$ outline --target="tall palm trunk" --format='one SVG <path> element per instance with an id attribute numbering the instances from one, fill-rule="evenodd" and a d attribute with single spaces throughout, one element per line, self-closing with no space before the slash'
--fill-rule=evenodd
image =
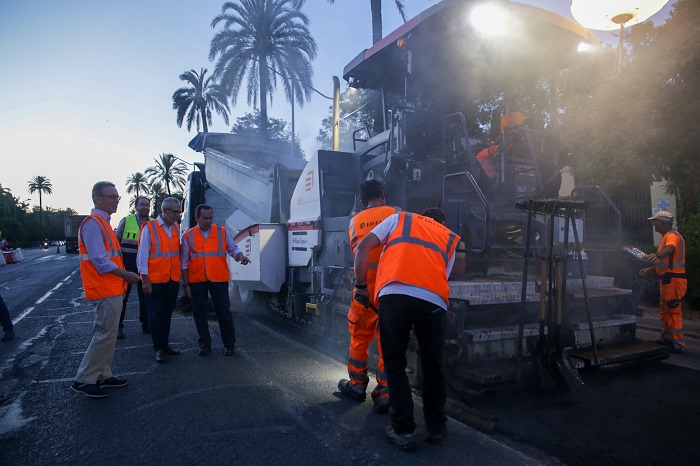
<path id="1" fill-rule="evenodd" d="M 371 0 L 370 3 L 371 8 L 372 28 L 373 44 L 375 44 L 381 40 L 383 32 L 382 29 L 382 21 L 381 0 Z"/>
<path id="2" fill-rule="evenodd" d="M 259 125 L 263 137 L 267 137 L 267 124 L 268 120 L 267 111 L 267 92 L 269 83 L 268 78 L 268 73 L 261 72 L 260 75 L 260 121 Z M 266 70 L 268 68 L 267 57 L 261 54 L 259 58 L 259 63 L 260 69 Z"/>
<path id="3" fill-rule="evenodd" d="M 42 195 L 42 191 L 40 188 L 39 192 L 39 196 L 40 212 L 40 225 L 43 225 L 43 220 Z"/>

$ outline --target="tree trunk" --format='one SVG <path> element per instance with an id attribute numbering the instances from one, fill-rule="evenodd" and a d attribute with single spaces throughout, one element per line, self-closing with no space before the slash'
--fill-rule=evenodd
<path id="1" fill-rule="evenodd" d="M 203 132 L 206 133 L 208 132 L 207 118 L 206 111 L 206 104 L 204 105 L 200 105 L 199 109 L 200 111 L 200 115 L 202 119 Z"/>
<path id="2" fill-rule="evenodd" d="M 269 74 L 267 61 L 267 57 L 261 55 L 259 60 L 260 86 L 260 120 L 259 125 L 262 137 L 267 137 L 268 128 L 267 127 L 268 120 L 267 111 L 267 103 L 266 99 L 267 95 L 267 91 L 269 84 Z"/>
<path id="3" fill-rule="evenodd" d="M 381 9 L 382 5 L 381 0 L 370 0 L 371 7 L 372 27 L 372 36 L 373 44 L 375 44 L 381 40 L 383 35 L 382 28 L 382 11 Z"/>
<path id="4" fill-rule="evenodd" d="M 39 194 L 40 212 L 40 226 L 43 226 L 43 221 L 42 198 L 42 190 L 40 189 L 38 190 Z"/>

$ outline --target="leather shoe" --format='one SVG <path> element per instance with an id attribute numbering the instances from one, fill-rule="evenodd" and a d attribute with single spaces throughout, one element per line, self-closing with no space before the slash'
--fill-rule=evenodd
<path id="1" fill-rule="evenodd" d="M 167 346 L 165 349 L 166 353 L 172 355 L 180 355 L 181 353 L 180 351 L 173 348 L 172 346 L 168 345 Z"/>
<path id="2" fill-rule="evenodd" d="M 202 356 L 207 355 L 211 353 L 211 346 L 209 345 L 201 345 L 199 349 L 198 354 Z"/>
<path id="3" fill-rule="evenodd" d="M 226 347 L 223 353 L 225 357 L 226 356 L 233 356 L 235 353 L 235 348 L 233 347 Z"/>
<path id="4" fill-rule="evenodd" d="M 157 350 L 156 353 L 155 358 L 156 362 L 160 363 L 164 363 L 167 362 L 167 354 L 165 350 Z"/>

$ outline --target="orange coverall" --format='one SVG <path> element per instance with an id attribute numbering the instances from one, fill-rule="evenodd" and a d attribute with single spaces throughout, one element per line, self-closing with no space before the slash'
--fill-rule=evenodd
<path id="1" fill-rule="evenodd" d="M 377 327 L 378 314 L 370 308 L 366 308 L 354 299 L 354 290 L 353 299 L 348 314 L 348 326 L 350 334 L 350 352 L 347 365 L 350 382 L 354 385 L 366 389 L 369 379 L 367 375 L 368 367 L 369 346 L 376 334 L 379 357 L 377 372 L 377 386 L 372 393 L 372 398 L 389 398 L 385 373 L 378 326 Z M 354 256 L 357 245 L 375 227 L 390 215 L 398 212 L 398 208 L 383 205 L 368 208 L 360 212 L 351 219 L 349 227 L 350 246 Z M 383 250 L 383 246 L 371 250 L 369 268 L 367 274 L 367 285 L 371 302 L 377 308 L 378 304 L 374 298 L 375 282 L 379 258 Z"/>
<path id="2" fill-rule="evenodd" d="M 684 335 L 682 325 L 681 300 L 686 293 L 687 285 L 685 262 L 685 243 L 681 235 L 675 229 L 665 233 L 656 251 L 660 251 L 668 245 L 675 245 L 674 255 L 658 259 L 654 265 L 657 274 L 660 278 L 660 317 L 664 327 L 662 338 L 673 343 L 675 349 L 680 350 L 685 347 Z"/>

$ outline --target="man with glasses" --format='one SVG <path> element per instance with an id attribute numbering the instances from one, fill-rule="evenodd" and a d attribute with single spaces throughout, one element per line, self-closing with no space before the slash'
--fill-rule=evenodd
<path id="1" fill-rule="evenodd" d="M 124 264 L 127 271 L 138 273 L 136 259 L 138 248 L 138 243 L 141 230 L 148 221 L 153 220 L 149 215 L 151 203 L 148 197 L 144 196 L 137 196 L 135 200 L 135 214 L 124 217 L 120 222 L 116 230 L 116 235 L 119 240 Z M 139 303 L 139 320 L 141 324 L 143 333 L 150 334 L 150 329 L 147 310 L 141 281 L 137 282 L 137 288 Z M 128 284 L 124 297 L 118 332 L 117 339 L 121 339 L 125 338 L 124 327 L 124 320 L 127 305 L 132 286 Z"/>
<path id="2" fill-rule="evenodd" d="M 141 232 L 137 258 L 137 266 L 142 280 L 152 339 L 156 354 L 155 358 L 158 363 L 166 363 L 168 355 L 179 355 L 180 351 L 173 348 L 169 342 L 170 327 L 172 314 L 175 307 L 179 289 L 180 271 L 179 251 L 180 247 L 179 220 L 182 213 L 179 201 L 175 198 L 169 197 L 163 200 L 161 207 L 161 214 L 154 220 L 147 222 Z"/>
<path id="3" fill-rule="evenodd" d="M 225 356 L 234 356 L 236 339 L 234 323 L 230 309 L 230 299 L 228 293 L 228 284 L 230 273 L 227 261 L 227 254 L 243 265 L 247 265 L 250 261 L 240 250 L 225 227 L 213 224 L 213 208 L 205 204 L 199 204 L 195 210 L 196 226 L 187 230 L 183 236 L 180 254 L 184 289 L 187 296 L 192 299 L 194 320 L 199 336 L 199 355 L 204 356 L 211 353 L 211 337 L 206 316 L 207 294 L 211 295 L 219 325 Z"/>
<path id="4" fill-rule="evenodd" d="M 92 190 L 93 208 L 90 215 L 81 224 L 78 235 L 81 277 L 86 299 L 92 302 L 95 308 L 95 317 L 92 338 L 70 389 L 92 398 L 104 398 L 110 394 L 103 388 L 126 386 L 128 381 L 113 376 L 111 369 L 115 346 L 120 312 L 126 285 L 139 282 L 139 275 L 124 269 L 119 243 L 110 224 L 111 214 L 116 212 L 120 198 L 114 183 L 102 181 L 95 184 Z"/>

